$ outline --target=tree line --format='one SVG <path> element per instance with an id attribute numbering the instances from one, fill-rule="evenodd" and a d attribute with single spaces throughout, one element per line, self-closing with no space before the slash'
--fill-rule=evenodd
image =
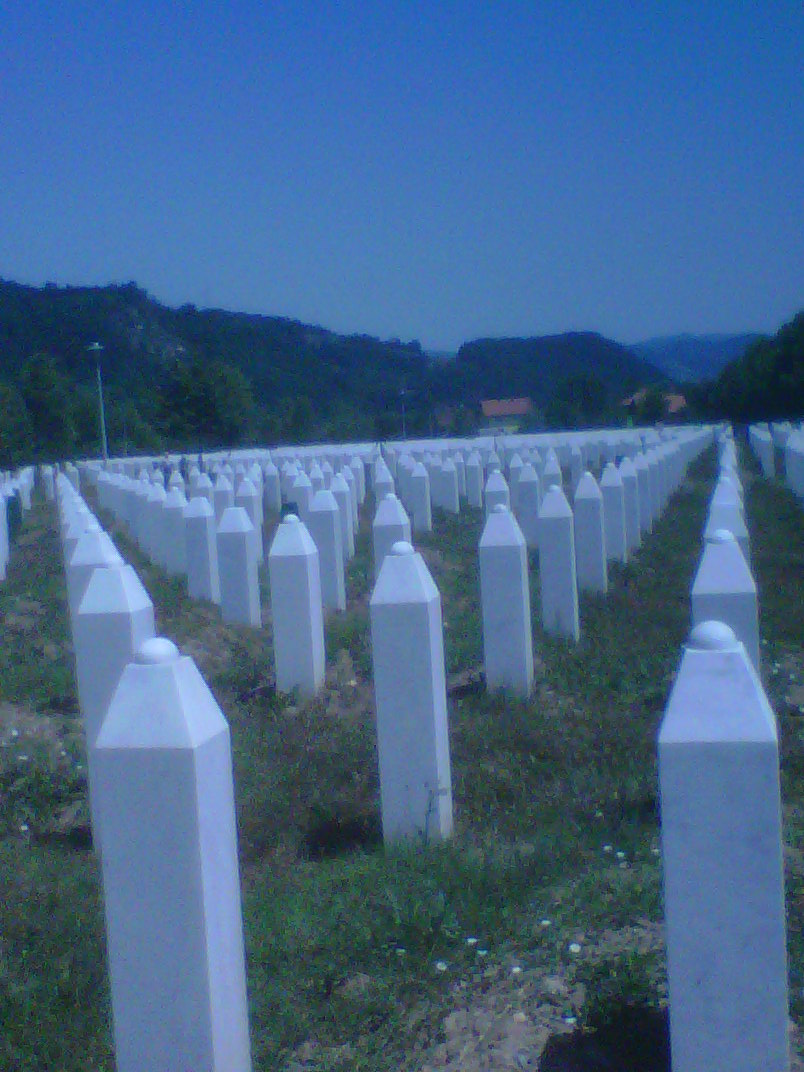
<path id="1" fill-rule="evenodd" d="M 430 360 L 418 343 L 340 335 L 288 319 L 160 305 L 134 283 L 98 288 L 28 287 L 0 280 L 0 467 L 101 453 L 95 358 L 101 356 L 109 453 L 194 451 L 244 445 L 335 440 L 383 440 L 402 436 L 470 435 L 483 425 L 480 399 L 528 395 L 535 406 L 522 431 L 649 422 L 663 419 L 667 381 L 625 348 L 596 334 L 574 334 L 532 339 L 479 340 L 465 345 L 454 360 Z M 712 383 L 678 385 L 688 400 L 687 419 L 746 421 L 800 416 L 804 411 L 804 312 L 770 338 L 757 341 Z M 647 382 L 648 392 L 630 410 L 622 407 L 622 397 Z M 94 353 L 88 346 L 95 340 L 104 348 Z"/>

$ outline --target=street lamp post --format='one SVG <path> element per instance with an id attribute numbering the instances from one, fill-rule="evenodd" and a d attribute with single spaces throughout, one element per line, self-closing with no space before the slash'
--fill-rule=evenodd
<path id="1" fill-rule="evenodd" d="M 102 453 L 104 462 L 108 462 L 108 446 L 107 442 L 103 395 L 100 362 L 100 353 L 104 348 L 102 344 L 96 341 L 91 344 L 87 347 L 87 351 L 95 354 L 97 379 L 101 441 Z"/>

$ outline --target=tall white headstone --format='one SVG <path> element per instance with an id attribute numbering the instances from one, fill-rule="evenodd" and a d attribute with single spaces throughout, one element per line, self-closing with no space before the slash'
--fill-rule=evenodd
<path id="1" fill-rule="evenodd" d="M 759 673 L 760 657 L 757 587 L 743 554 L 730 530 L 717 530 L 707 542 L 692 587 L 691 598 L 693 626 L 709 620 L 718 620 L 728 625 L 744 645 L 755 670 Z"/>
<path id="2" fill-rule="evenodd" d="M 217 547 L 222 619 L 228 623 L 249 625 L 257 628 L 261 627 L 261 613 L 256 546 L 253 526 L 246 512 L 242 507 L 230 506 L 224 512 L 217 529 Z"/>
<path id="3" fill-rule="evenodd" d="M 219 525 L 225 511 L 234 505 L 234 492 L 233 485 L 229 480 L 222 472 L 217 478 L 214 487 L 214 508 L 217 521 Z"/>
<path id="4" fill-rule="evenodd" d="M 376 706 L 383 837 L 386 843 L 405 838 L 419 838 L 426 842 L 451 836 L 453 825 L 441 603 L 439 593 L 423 560 L 409 543 L 399 542 L 385 558 L 370 603 L 371 630 Z"/>
<path id="5" fill-rule="evenodd" d="M 498 504 L 510 509 L 511 505 L 510 492 L 508 485 L 502 473 L 498 468 L 489 472 L 484 491 L 484 498 L 486 518 L 488 518 Z"/>
<path id="6" fill-rule="evenodd" d="M 101 814 L 103 882 L 117 1072 L 205 1070 L 209 1072 L 250 1072 L 251 1067 L 230 741 L 227 723 L 194 663 L 163 638 L 148 640 L 124 671 L 96 745 L 96 793 Z"/>
<path id="7" fill-rule="evenodd" d="M 176 483 L 167 494 L 164 502 L 162 520 L 164 544 L 164 559 L 167 572 L 174 577 L 187 573 L 187 556 L 184 512 L 188 504 L 181 487 Z"/>
<path id="8" fill-rule="evenodd" d="M 632 461 L 629 457 L 623 457 L 619 467 L 619 472 L 623 483 L 625 510 L 625 523 L 627 547 L 629 556 L 641 546 L 641 532 L 639 490 L 639 484 L 636 470 Z"/>
<path id="9" fill-rule="evenodd" d="M 411 524 L 402 504 L 394 494 L 388 494 L 379 502 L 372 526 L 375 581 L 379 574 L 383 560 L 396 542 L 411 542 Z"/>
<path id="10" fill-rule="evenodd" d="M 294 689 L 307 696 L 315 694 L 325 682 L 325 653 L 319 555 L 315 544 L 304 524 L 296 515 L 288 514 L 277 528 L 268 556 L 277 690 L 288 693 Z"/>
<path id="11" fill-rule="evenodd" d="M 522 696 L 529 695 L 533 682 L 533 653 L 527 552 L 525 539 L 512 513 L 503 505 L 498 505 L 487 519 L 479 546 L 479 552 L 485 676 L 487 689 L 507 688 Z"/>
<path id="12" fill-rule="evenodd" d="M 592 473 L 587 471 L 578 479 L 574 502 L 574 524 L 577 582 L 579 590 L 605 593 L 608 587 L 603 510 L 603 496 Z"/>
<path id="13" fill-rule="evenodd" d="M 413 532 L 432 532 L 432 514 L 429 473 L 423 463 L 417 461 L 410 475 L 410 506 L 412 517 Z"/>
<path id="14" fill-rule="evenodd" d="M 466 495 L 469 506 L 478 509 L 482 509 L 483 503 L 484 474 L 482 461 L 480 455 L 477 451 L 472 451 L 467 459 L 465 467 Z"/>
<path id="15" fill-rule="evenodd" d="M 616 466 L 610 461 L 606 465 L 600 481 L 600 488 L 603 500 L 604 534 L 607 560 L 613 560 L 625 563 L 628 557 L 625 518 L 625 496 L 622 478 Z"/>
<path id="16" fill-rule="evenodd" d="M 355 553 L 355 541 L 354 518 L 352 507 L 352 494 L 349 486 L 341 473 L 337 473 L 333 477 L 330 489 L 337 503 L 341 519 L 342 541 L 344 560 L 349 562 Z"/>
<path id="17" fill-rule="evenodd" d="M 775 718 L 743 647 L 724 623 L 706 621 L 693 629 L 662 723 L 658 744 L 671 1047 L 673 1072 L 787 1072 L 789 1067 L 787 978 L 778 743 Z"/>
<path id="18" fill-rule="evenodd" d="M 337 502 L 331 491 L 322 489 L 316 492 L 311 502 L 308 517 L 307 527 L 318 551 L 322 601 L 324 608 L 340 611 L 346 610 L 346 601 L 341 517 Z"/>
<path id="19" fill-rule="evenodd" d="M 200 496 L 191 500 L 184 510 L 188 592 L 191 598 L 204 599 L 219 604 L 221 599 L 218 564 L 217 539 L 214 511 L 206 498 Z"/>
<path id="20" fill-rule="evenodd" d="M 253 527 L 255 548 L 258 564 L 263 562 L 263 505 L 262 498 L 253 482 L 246 475 L 240 483 L 235 496 L 235 504 L 245 510 Z"/>
<path id="21" fill-rule="evenodd" d="M 552 485 L 544 497 L 539 517 L 539 559 L 542 617 L 542 624 L 546 632 L 565 636 L 577 641 L 580 635 L 577 585 L 576 576 L 573 513 L 561 488 L 557 485 Z"/>

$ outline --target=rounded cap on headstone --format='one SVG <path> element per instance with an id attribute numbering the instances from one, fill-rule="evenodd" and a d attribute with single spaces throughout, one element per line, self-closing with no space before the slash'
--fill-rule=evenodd
<path id="1" fill-rule="evenodd" d="M 689 649 L 700 651 L 730 651 L 737 647 L 738 643 L 735 633 L 728 625 L 723 622 L 714 620 L 709 620 L 696 625 L 691 631 L 688 644 Z"/>
<path id="2" fill-rule="evenodd" d="M 299 516 L 293 513 L 287 513 L 282 520 L 282 524 L 298 525 L 300 522 Z"/>
<path id="3" fill-rule="evenodd" d="M 152 637 L 145 641 L 140 647 L 135 656 L 135 663 L 142 665 L 152 665 L 169 663 L 177 660 L 180 656 L 179 650 L 172 641 L 164 637 Z"/>
<path id="4" fill-rule="evenodd" d="M 404 541 L 398 541 L 393 544 L 391 548 L 391 554 L 400 556 L 409 555 L 413 555 L 415 551 L 413 546 L 410 542 L 402 540 Z"/>
<path id="5" fill-rule="evenodd" d="M 721 544 L 732 542 L 736 542 L 736 538 L 734 534 L 731 530 L 725 528 L 721 528 L 712 533 L 711 542 Z"/>

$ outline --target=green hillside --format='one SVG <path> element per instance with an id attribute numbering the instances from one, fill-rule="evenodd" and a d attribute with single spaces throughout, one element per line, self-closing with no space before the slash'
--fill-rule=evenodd
<path id="1" fill-rule="evenodd" d="M 99 343 L 111 453 L 170 448 L 192 450 L 256 443 L 319 441 L 325 439 L 384 439 L 401 435 L 403 399 L 407 435 L 416 436 L 447 432 L 470 432 L 479 425 L 481 399 L 528 395 L 534 400 L 537 421 L 567 427 L 616 417 L 618 400 L 636 387 L 661 379 L 661 374 L 618 343 L 589 332 L 527 339 L 482 339 L 464 344 L 454 358 L 425 354 L 417 341 L 382 340 L 364 335 L 343 335 L 285 318 L 162 305 L 134 283 L 101 287 L 32 287 L 0 280 L 0 465 L 98 452 L 96 365 L 90 344 Z"/>

